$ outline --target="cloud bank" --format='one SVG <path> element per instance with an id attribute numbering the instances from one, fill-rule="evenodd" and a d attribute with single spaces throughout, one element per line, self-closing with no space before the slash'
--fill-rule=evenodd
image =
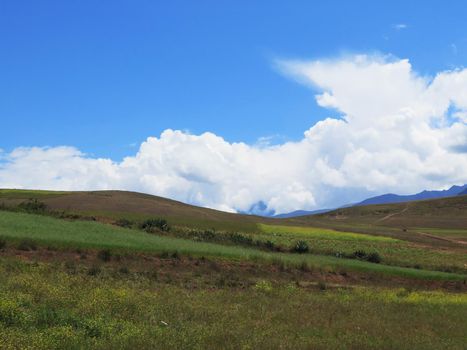
<path id="1" fill-rule="evenodd" d="M 420 76 L 413 71 L 409 61 L 362 55 L 336 60 L 299 61 L 278 61 L 281 71 L 318 91 L 316 102 L 335 116 L 318 122 L 305 132 L 302 140 L 278 145 L 231 143 L 212 133 L 197 135 L 175 130 L 166 130 L 158 137 L 150 137 L 141 144 L 137 153 L 118 162 L 107 159 L 89 157 L 73 147 L 34 148 L 18 148 L 9 153 L 0 153 L 0 188 L 33 188 L 71 190 L 122 189 L 146 192 L 195 204 L 228 211 L 248 211 L 253 206 L 278 213 L 301 209 L 312 209 L 333 206 L 360 199 L 365 195 L 386 192 L 410 193 L 427 188 L 442 188 L 455 184 L 467 183 L 467 69 L 441 72 L 433 77 Z M 254 205 L 262 201 L 266 206 Z"/>

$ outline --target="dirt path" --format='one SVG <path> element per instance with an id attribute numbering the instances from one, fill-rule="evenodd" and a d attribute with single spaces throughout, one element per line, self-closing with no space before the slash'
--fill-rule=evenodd
<path id="1" fill-rule="evenodd" d="M 434 235 L 428 233 L 422 232 L 417 231 L 416 233 L 421 235 L 424 236 L 431 238 L 448 242 L 457 244 L 466 245 L 467 247 L 467 243 L 466 241 L 462 241 L 449 238 L 442 237 Z"/>
<path id="2" fill-rule="evenodd" d="M 409 205 L 407 204 L 405 208 L 402 211 L 386 215 L 386 216 L 382 218 L 375 221 L 375 223 L 378 223 L 386 220 L 394 216 L 402 214 L 408 210 L 409 209 Z"/>

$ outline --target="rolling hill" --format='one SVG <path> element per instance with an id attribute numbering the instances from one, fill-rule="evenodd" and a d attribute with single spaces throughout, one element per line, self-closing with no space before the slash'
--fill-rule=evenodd
<path id="1" fill-rule="evenodd" d="M 134 220 L 140 220 L 153 217 L 163 217 L 175 224 L 182 226 L 194 226 L 202 228 L 211 228 L 227 230 L 236 230 L 248 232 L 256 230 L 256 222 L 261 219 L 254 216 L 230 213 L 191 205 L 161 197 L 136 192 L 118 191 L 93 191 L 71 192 L 19 190 L 8 190 L 2 189 L 0 193 L 0 204 L 11 205 L 16 205 L 28 199 L 36 198 L 47 205 L 50 209 L 97 217 L 102 221 L 124 218 Z"/>
<path id="2" fill-rule="evenodd" d="M 154 217 L 163 217 L 174 225 L 203 228 L 213 228 L 221 230 L 249 232 L 257 231 L 259 223 L 286 225 L 340 227 L 351 226 L 355 229 L 362 228 L 369 229 L 383 227 L 422 227 L 445 228 L 458 228 L 462 229 L 467 227 L 467 196 L 460 196 L 409 202 L 358 206 L 342 208 L 322 213 L 291 218 L 268 218 L 257 216 L 231 213 L 199 207 L 160 197 L 141 193 L 122 191 L 97 191 L 75 192 L 12 190 L 2 189 L 0 193 L 0 204 L 7 205 L 15 205 L 32 198 L 36 198 L 44 202 L 50 209 L 97 217 L 99 221 L 110 222 L 122 218 L 134 220 L 141 220 Z"/>
<path id="3" fill-rule="evenodd" d="M 435 199 L 397 203 L 357 206 L 342 208 L 321 214 L 301 217 L 290 219 L 300 223 L 310 225 L 315 225 L 324 224 L 332 226 L 341 226 L 350 225 L 370 228 L 373 227 L 387 227 L 408 228 L 413 227 L 454 228 L 463 229 L 467 228 L 467 195 Z"/>

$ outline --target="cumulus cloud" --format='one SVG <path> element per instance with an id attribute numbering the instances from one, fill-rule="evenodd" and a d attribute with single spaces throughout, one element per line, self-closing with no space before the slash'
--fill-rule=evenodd
<path id="1" fill-rule="evenodd" d="M 386 192 L 408 193 L 427 188 L 443 188 L 453 184 L 467 184 L 467 69 L 441 72 L 433 77 L 423 77 L 414 72 L 409 61 L 385 57 L 359 55 L 337 60 L 295 61 L 280 61 L 279 65 L 284 73 L 311 87 L 318 92 L 315 97 L 317 104 L 330 110 L 336 117 L 320 121 L 304 132 L 303 140 L 273 145 L 264 142 L 251 145 L 243 143 L 229 143 L 221 137 L 208 132 L 200 135 L 174 130 L 166 130 L 158 137 L 150 137 L 140 145 L 138 152 L 120 162 L 89 157 L 72 147 L 35 148 L 19 148 L 0 156 L 0 186 L 12 188 L 36 188 L 74 190 L 109 189 L 124 189 L 146 192 L 227 211 L 246 211 L 253 207 L 278 213 L 299 209 L 311 209 L 340 205 L 352 200 L 362 199 L 364 195 Z"/>

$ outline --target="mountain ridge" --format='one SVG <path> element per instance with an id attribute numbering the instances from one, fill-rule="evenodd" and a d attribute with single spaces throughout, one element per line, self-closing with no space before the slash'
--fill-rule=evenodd
<path id="1" fill-rule="evenodd" d="M 451 186 L 448 190 L 424 190 L 415 194 L 407 195 L 401 195 L 390 193 L 385 194 L 368 198 L 358 203 L 344 205 L 337 208 L 329 209 L 319 209 L 311 211 L 301 210 L 296 210 L 288 213 L 284 213 L 272 216 L 275 218 L 290 218 L 302 216 L 322 214 L 337 209 L 349 207 L 384 204 L 391 204 L 430 199 L 444 198 L 461 195 L 467 195 L 467 184 L 465 184 L 460 186 L 456 185 Z"/>

